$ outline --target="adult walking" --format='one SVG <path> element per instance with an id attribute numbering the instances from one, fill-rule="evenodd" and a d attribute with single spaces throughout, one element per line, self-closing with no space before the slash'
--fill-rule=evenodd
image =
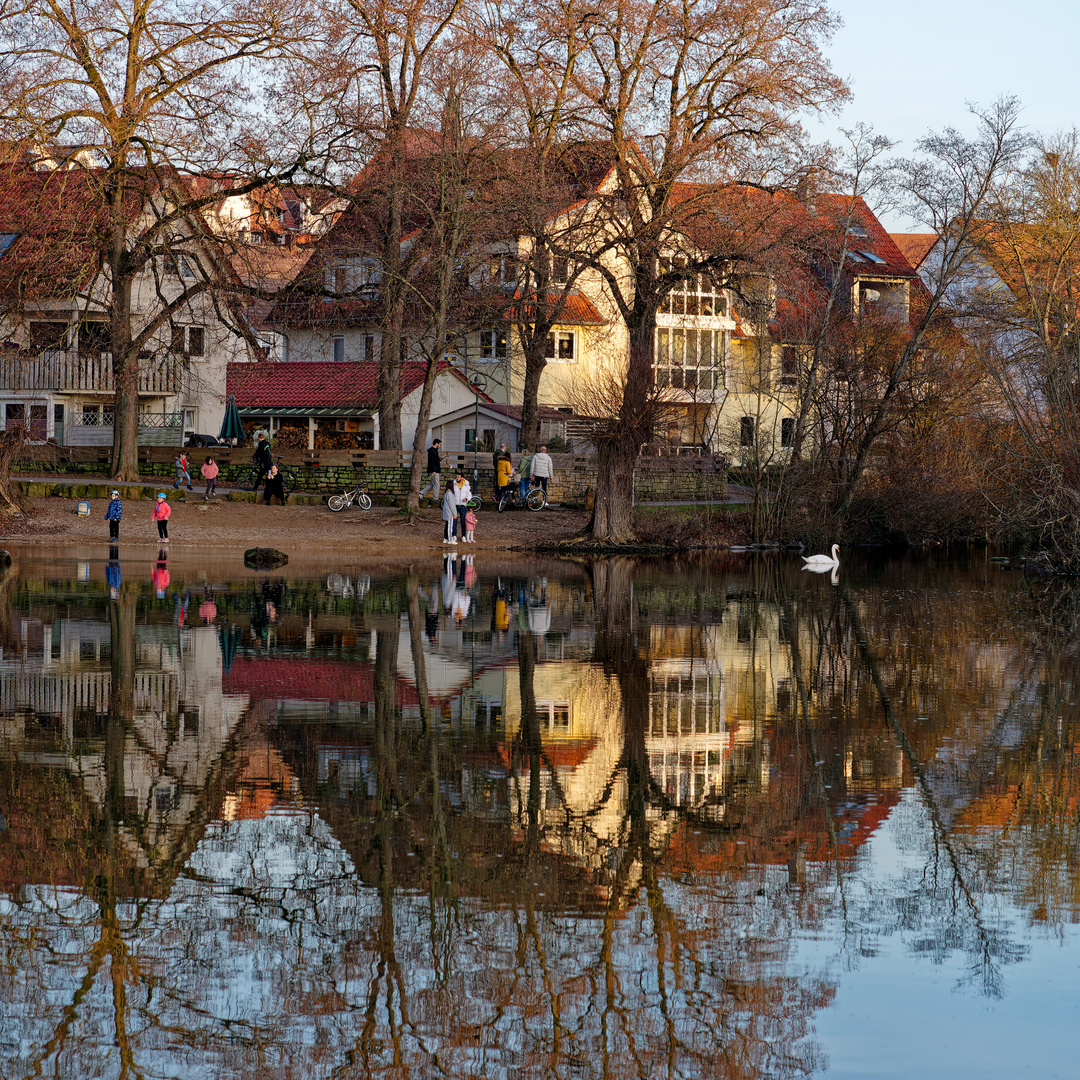
<path id="1" fill-rule="evenodd" d="M 257 469 L 256 477 L 252 490 L 257 490 L 260 483 L 264 477 L 268 475 L 273 464 L 273 458 L 269 442 L 265 433 L 260 433 L 253 457 L 253 462 Z"/>
<path id="2" fill-rule="evenodd" d="M 442 518 L 444 522 L 444 544 L 456 544 L 457 540 L 455 535 L 456 527 L 459 518 L 457 498 L 454 483 L 448 483 L 442 501 Z"/>
<path id="3" fill-rule="evenodd" d="M 542 444 L 532 459 L 530 473 L 532 479 L 543 489 L 546 501 L 548 488 L 548 481 L 553 475 L 553 461 L 547 452 L 546 445 Z"/>
<path id="4" fill-rule="evenodd" d="M 440 450 L 441 440 L 437 438 L 432 443 L 427 452 L 427 471 L 429 475 L 429 482 L 419 491 L 419 498 L 423 497 L 426 491 L 430 491 L 430 496 L 433 502 L 439 502 L 441 479 L 442 463 Z"/>

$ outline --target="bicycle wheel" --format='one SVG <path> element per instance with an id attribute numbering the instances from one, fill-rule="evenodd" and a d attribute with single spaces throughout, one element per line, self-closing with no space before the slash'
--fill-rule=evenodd
<path id="1" fill-rule="evenodd" d="M 348 504 L 344 496 L 339 494 L 330 496 L 327 500 L 327 505 L 330 510 L 334 512 L 338 512 L 344 509 Z"/>
<path id="2" fill-rule="evenodd" d="M 366 492 L 360 490 L 357 495 L 357 503 L 359 508 L 365 511 L 370 509 L 372 505 L 372 501 Z"/>
<path id="3" fill-rule="evenodd" d="M 254 487 L 258 474 L 257 470 L 251 466 L 245 466 L 238 469 L 234 475 L 233 482 L 238 486 L 249 490 Z"/>
<path id="4" fill-rule="evenodd" d="M 479 511 L 482 505 L 482 501 L 480 497 L 476 496 L 472 496 L 469 500 L 467 500 L 465 505 L 467 509 L 472 510 L 474 513 Z"/>
<path id="5" fill-rule="evenodd" d="M 291 494 L 296 488 L 298 481 L 297 475 L 291 467 L 279 465 L 279 470 L 283 479 L 283 486 L 286 494 Z"/>
<path id="6" fill-rule="evenodd" d="M 533 488 L 528 494 L 526 498 L 526 502 L 530 510 L 537 511 L 542 510 L 547 502 L 545 494 L 542 488 Z"/>
<path id="7" fill-rule="evenodd" d="M 502 513 L 506 509 L 510 502 L 510 497 L 508 493 L 503 493 L 499 498 L 497 506 L 498 512 Z"/>

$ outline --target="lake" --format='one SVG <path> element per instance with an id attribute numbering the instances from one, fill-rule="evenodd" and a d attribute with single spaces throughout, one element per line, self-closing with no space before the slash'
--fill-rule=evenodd
<path id="1" fill-rule="evenodd" d="M 27 547 L 0 581 L 0 1077 L 667 1077 L 1075 1077 L 1074 1031 L 1080 1018 L 1079 587 L 1004 571 L 985 550 L 935 555 L 848 550 L 837 574 L 802 572 L 797 556 L 734 554 L 664 562 L 562 562 L 515 555 L 432 559 L 390 572 L 353 557 L 257 573 L 233 555 Z"/>

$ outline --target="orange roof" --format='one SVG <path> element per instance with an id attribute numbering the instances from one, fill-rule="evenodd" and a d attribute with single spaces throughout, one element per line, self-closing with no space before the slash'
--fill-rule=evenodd
<path id="1" fill-rule="evenodd" d="M 917 270 L 939 239 L 938 234 L 934 233 L 891 233 L 890 236 L 896 245 L 912 267 Z"/>

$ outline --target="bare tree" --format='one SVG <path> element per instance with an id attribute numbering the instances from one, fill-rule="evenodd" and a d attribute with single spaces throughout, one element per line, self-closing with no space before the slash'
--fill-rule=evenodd
<path id="1" fill-rule="evenodd" d="M 32 146 L 48 147 L 57 141 L 75 142 L 95 165 L 94 178 L 104 212 L 96 254 L 106 278 L 115 397 L 112 476 L 137 479 L 137 434 L 140 354 L 176 308 L 139 325 L 134 294 L 137 277 L 150 269 L 157 279 L 171 275 L 182 286 L 180 304 L 190 295 L 209 292 L 218 272 L 192 249 L 200 201 L 191 199 L 177 179 L 179 172 L 246 163 L 263 155 L 269 144 L 255 134 L 254 73 L 260 64 L 279 58 L 305 27 L 304 5 L 226 5 L 210 11 L 188 0 L 136 0 L 126 13 L 100 2 L 64 5 L 51 0 L 23 0 L 0 11 L 6 42 L 3 58 L 8 73 L 0 115 L 6 136 Z"/>
<path id="2" fill-rule="evenodd" d="M 698 215 L 711 210 L 704 190 L 693 196 L 680 187 L 688 180 L 720 181 L 748 173 L 750 155 L 783 154 L 801 141 L 795 113 L 833 105 L 846 95 L 844 84 L 832 74 L 819 48 L 835 27 L 828 10 L 800 0 L 764 4 L 754 0 L 685 5 L 621 0 L 600 11 L 581 5 L 576 14 L 587 30 L 587 50 L 574 67 L 580 94 L 594 103 L 585 121 L 597 136 L 610 144 L 614 160 L 611 180 L 603 194 L 608 232 L 596 245 L 590 264 L 600 275 L 628 334 L 625 385 L 619 416 L 621 435 L 600 446 L 598 487 L 591 537 L 618 542 L 631 538 L 632 470 L 639 450 L 652 436 L 650 413 L 645 407 L 651 395 L 657 310 L 672 286 L 690 274 L 721 271 L 739 259 L 739 252 L 716 243 L 707 253 L 683 240 Z M 734 234 L 745 244 L 745 230 Z"/>

